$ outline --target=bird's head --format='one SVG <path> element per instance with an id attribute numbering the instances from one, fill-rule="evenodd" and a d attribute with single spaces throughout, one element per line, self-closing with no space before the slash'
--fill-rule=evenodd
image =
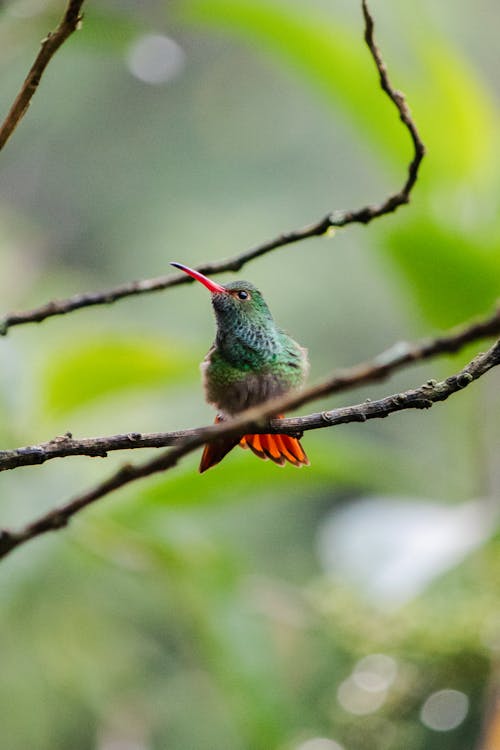
<path id="1" fill-rule="evenodd" d="M 233 326 L 252 325 L 267 326 L 274 323 L 271 314 L 261 293 L 250 281 L 235 281 L 224 285 L 218 284 L 201 273 L 182 264 L 174 262 L 170 264 L 186 273 L 201 283 L 211 292 L 213 305 L 219 325 Z"/>

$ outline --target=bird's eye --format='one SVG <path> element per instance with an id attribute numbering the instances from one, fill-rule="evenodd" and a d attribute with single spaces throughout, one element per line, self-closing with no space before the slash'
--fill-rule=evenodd
<path id="1" fill-rule="evenodd" d="M 245 300 L 249 298 L 249 293 L 244 290 L 241 290 L 237 292 L 237 297 L 241 300 Z"/>

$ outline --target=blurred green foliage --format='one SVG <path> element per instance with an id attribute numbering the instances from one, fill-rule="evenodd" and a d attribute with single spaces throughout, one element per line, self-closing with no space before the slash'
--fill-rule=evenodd
<path id="1" fill-rule="evenodd" d="M 477 744 L 498 657 L 500 548 L 494 502 L 498 495 L 498 375 L 493 374 L 437 410 L 306 435 L 312 468 L 298 472 L 259 462 L 243 451 L 234 451 L 221 466 L 199 477 L 194 456 L 169 473 L 116 494 L 76 519 L 69 529 L 23 548 L 1 564 L 0 607 L 2 750 L 178 750 L 425 750 L 468 750 Z M 25 120 L 4 152 L 0 187 L 1 306 L 24 308 L 53 297 L 165 272 L 169 259 L 194 263 L 222 257 L 337 208 L 380 200 L 403 181 L 411 146 L 392 106 L 382 94 L 361 35 L 361 15 L 354 3 L 187 0 L 177 4 L 109 2 L 87 8 L 83 30 L 59 50 Z M 376 33 L 394 82 L 404 90 L 429 151 L 410 206 L 364 230 L 355 228 L 271 254 L 243 272 L 263 289 L 280 323 L 309 348 L 314 375 L 369 357 L 400 338 L 424 335 L 487 311 L 496 299 L 500 282 L 496 76 L 484 54 L 499 11 L 491 0 L 482 19 L 470 8 L 447 0 L 444 24 L 430 1 L 415 6 L 374 3 Z M 212 418 L 197 381 L 197 367 L 214 335 L 208 296 L 192 286 L 14 330 L 0 346 L 0 410 L 4 447 L 34 443 L 71 429 L 76 435 L 171 429 L 206 423 Z M 124 456 L 71 459 L 2 475 L 2 525 L 20 524 L 110 473 Z M 354 515 L 362 499 L 375 494 L 380 498 L 418 498 L 422 522 L 408 572 L 408 598 L 397 601 L 374 587 L 379 564 L 391 559 L 393 578 L 407 570 L 401 552 L 391 558 L 391 544 L 413 531 L 398 520 L 383 540 L 367 536 Z M 5 112 L 42 35 L 59 18 L 60 2 L 41 6 L 16 0 L 0 9 L 1 107 Z M 185 51 L 185 68 L 163 86 L 149 86 L 131 74 L 131 47 L 149 32 L 169 34 Z M 434 730 L 421 720 L 421 709 L 432 692 L 460 690 L 470 701 L 466 718 L 448 731 Z M 362 562 L 370 553 L 375 562 L 363 580 L 347 559 L 325 560 L 327 529 L 345 514 L 350 518 L 345 545 Z M 356 665 L 372 654 L 384 654 L 395 662 L 394 680 L 379 692 L 355 688 Z M 353 402 L 449 373 L 463 357 L 429 365 L 349 397 Z M 478 496 L 478 523 L 457 524 L 467 502 Z M 425 518 L 436 503 L 450 523 Z M 355 700 L 379 700 L 363 713 Z M 375 528 L 381 509 L 375 504 L 370 518 Z M 340 697 L 356 689 L 354 704 Z"/>
<path id="2" fill-rule="evenodd" d="M 115 336 L 94 338 L 86 342 L 79 342 L 73 349 L 67 348 L 57 356 L 52 356 L 47 367 L 44 387 L 45 391 L 45 403 L 49 414 L 56 414 L 78 408 L 86 408 L 94 401 L 110 394 L 117 394 L 122 390 L 134 388 L 151 388 L 157 386 L 168 387 L 169 383 L 176 382 L 185 372 L 188 360 L 177 343 L 171 342 L 170 347 L 165 339 L 156 340 L 143 338 L 135 341 L 130 337 L 121 340 Z"/>

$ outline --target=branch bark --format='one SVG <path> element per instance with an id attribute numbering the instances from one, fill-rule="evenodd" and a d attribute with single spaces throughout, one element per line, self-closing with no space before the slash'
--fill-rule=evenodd
<path id="1" fill-rule="evenodd" d="M 305 392 L 270 401 L 258 407 L 248 410 L 232 420 L 200 429 L 197 434 L 184 440 L 181 444 L 144 463 L 135 465 L 127 464 L 122 467 L 109 478 L 88 491 L 78 495 L 68 502 L 54 509 L 17 531 L 5 529 L 0 532 L 0 560 L 21 545 L 41 535 L 67 526 L 72 517 L 85 508 L 114 491 L 136 481 L 170 469 L 176 465 L 180 459 L 208 441 L 231 435 L 242 435 L 248 432 L 267 430 L 267 420 L 274 414 L 290 408 L 295 408 L 318 396 L 318 388 L 313 388 Z M 312 429 L 354 422 L 363 422 L 376 418 L 384 418 L 396 412 L 411 409 L 426 409 L 462 390 L 494 367 L 500 365 L 500 339 L 485 353 L 479 355 L 456 374 L 441 382 L 429 381 L 418 388 L 395 394 L 382 399 L 314 414 L 288 422 L 297 429 Z M 328 391 L 326 383 L 319 388 L 322 396 Z M 332 379 L 331 388 L 336 380 Z"/>
<path id="2" fill-rule="evenodd" d="M 38 88 L 43 73 L 54 55 L 67 38 L 73 34 L 78 27 L 82 19 L 81 9 L 85 0 L 69 0 L 66 10 L 58 26 L 54 32 L 50 32 L 42 42 L 40 50 L 25 80 L 4 121 L 0 127 L 0 151 L 4 147 L 25 114 L 30 104 L 31 100 Z"/>
<path id="3" fill-rule="evenodd" d="M 309 238 L 323 236 L 331 229 L 354 223 L 367 224 L 375 219 L 393 212 L 400 206 L 409 203 L 411 192 L 417 180 L 421 162 L 425 154 L 425 148 L 403 94 L 394 88 L 389 79 L 386 66 L 374 37 L 374 22 L 369 10 L 366 0 L 361 0 L 365 26 L 364 37 L 378 73 L 381 87 L 396 107 L 400 118 L 410 135 L 413 146 L 413 157 L 409 165 L 407 179 L 400 190 L 392 194 L 379 205 L 369 205 L 357 210 L 343 210 L 330 213 L 316 222 L 292 231 L 284 233 L 269 241 L 256 246 L 229 259 L 198 265 L 197 270 L 207 275 L 214 275 L 228 271 L 236 272 L 249 262 L 274 250 Z M 68 314 L 76 310 L 97 305 L 109 304 L 126 297 L 163 290 L 182 284 L 192 283 L 193 279 L 185 274 L 177 274 L 130 282 L 103 291 L 78 294 L 65 299 L 51 301 L 32 310 L 9 313 L 0 319 L 0 335 L 4 335 L 14 326 L 30 323 L 38 323 L 50 317 Z M 82 2 L 69 4 L 80 6 Z"/>
<path id="4" fill-rule="evenodd" d="M 492 315 L 472 323 L 454 328 L 446 334 L 433 338 L 427 338 L 414 343 L 399 342 L 372 360 L 347 369 L 334 372 L 329 379 L 303 392 L 308 402 L 325 395 L 330 395 L 355 388 L 368 383 L 381 380 L 404 366 L 426 360 L 444 354 L 456 352 L 471 342 L 500 334 L 500 307 Z M 0 472 L 25 466 L 40 465 L 51 459 L 75 456 L 106 457 L 109 452 L 141 448 L 160 448 L 176 445 L 187 439 L 197 437 L 207 428 L 203 428 L 145 434 L 137 432 L 80 439 L 74 439 L 70 433 L 41 444 L 0 451 Z M 314 414 L 302 417 L 271 421 L 270 424 L 254 431 L 278 432 L 286 434 L 293 434 L 326 425 L 313 419 Z"/>

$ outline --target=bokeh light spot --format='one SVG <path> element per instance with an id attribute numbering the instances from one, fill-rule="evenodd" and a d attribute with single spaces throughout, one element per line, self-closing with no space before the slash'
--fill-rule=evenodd
<path id="1" fill-rule="evenodd" d="M 352 678 L 357 685 L 366 691 L 377 692 L 387 690 L 394 681 L 397 673 L 397 666 L 396 662 L 392 657 L 382 654 L 370 654 L 359 661 L 356 665 L 353 672 Z"/>
<path id="2" fill-rule="evenodd" d="M 444 689 L 436 692 L 430 695 L 425 702 L 422 708 L 420 716 L 422 723 L 429 728 L 438 731 L 448 731 L 453 729 L 460 725 L 467 715 L 469 707 L 469 701 L 467 696 L 462 692 L 451 689 Z"/>
<path id="3" fill-rule="evenodd" d="M 178 43 L 165 35 L 157 34 L 148 34 L 138 38 L 129 50 L 127 57 L 127 63 L 129 70 L 133 76 L 145 83 L 155 85 L 166 83 L 180 73 L 185 63 L 185 53 Z"/>

